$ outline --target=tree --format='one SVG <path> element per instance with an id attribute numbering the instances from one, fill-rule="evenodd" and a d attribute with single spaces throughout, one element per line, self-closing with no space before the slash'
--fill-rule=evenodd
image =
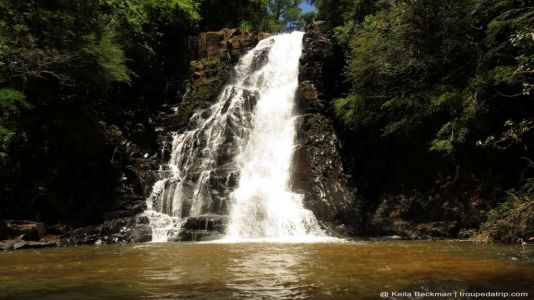
<path id="1" fill-rule="evenodd" d="M 103 115 L 112 115 L 114 124 L 128 121 L 120 112 L 146 108 L 164 102 L 163 91 L 170 76 L 180 72 L 177 58 L 186 61 L 185 47 L 186 35 L 194 35 L 199 21 L 198 1 L 188 0 L 51 0 L 47 1 L 35 0 L 22 1 L 12 0 L 0 0 L 0 198 L 2 202 L 1 216 L 42 218 L 55 222 L 59 218 L 69 219 L 69 212 L 81 211 L 86 207 L 93 209 L 92 216 L 77 215 L 81 218 L 99 218 L 114 184 L 112 166 L 106 157 L 109 145 L 101 139 L 104 129 L 97 120 L 106 120 Z M 89 195 L 88 190 L 99 185 L 106 194 Z M 84 174 L 98 174 L 91 180 L 78 175 Z M 92 169 L 91 163 L 99 165 L 99 170 Z"/>
<path id="2" fill-rule="evenodd" d="M 229 1 L 205 0 L 200 3 L 200 12 L 202 16 L 205 16 L 200 24 L 200 31 L 215 31 L 224 28 L 230 28 L 239 27 L 242 23 L 247 24 L 254 30 L 269 31 L 269 23 L 268 0 L 247 0 Z"/>

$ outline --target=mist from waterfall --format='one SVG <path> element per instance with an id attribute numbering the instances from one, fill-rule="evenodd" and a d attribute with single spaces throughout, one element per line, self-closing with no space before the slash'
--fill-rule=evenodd
<path id="1" fill-rule="evenodd" d="M 294 150 L 295 126 L 294 102 L 298 81 L 299 60 L 302 50 L 302 32 L 272 36 L 263 40 L 240 60 L 235 68 L 235 80 L 225 87 L 215 103 L 208 109 L 196 112 L 192 117 L 187 131 L 174 134 L 171 159 L 161 170 L 162 178 L 154 185 L 152 193 L 147 200 L 147 215 L 153 230 L 153 241 L 166 241 L 178 235 L 183 222 L 188 217 L 209 214 L 229 214 L 229 221 L 224 241 L 269 240 L 305 241 L 321 239 L 325 236 L 312 212 L 304 208 L 302 195 L 291 192 L 289 187 L 291 162 Z"/>

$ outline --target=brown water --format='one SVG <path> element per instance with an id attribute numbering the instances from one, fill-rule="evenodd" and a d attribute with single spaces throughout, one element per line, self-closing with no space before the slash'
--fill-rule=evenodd
<path id="1" fill-rule="evenodd" d="M 522 299 L 534 299 L 534 262 L 528 253 L 521 253 L 521 246 L 483 246 L 465 242 L 443 242 L 381 241 L 383 242 L 303 244 L 217 244 L 177 243 L 104 246 L 0 252 L 0 298 L 27 299 L 249 299 L 372 299 L 379 298 L 380 292 L 404 291 L 459 292 L 471 291 L 526 292 L 531 296 Z"/>

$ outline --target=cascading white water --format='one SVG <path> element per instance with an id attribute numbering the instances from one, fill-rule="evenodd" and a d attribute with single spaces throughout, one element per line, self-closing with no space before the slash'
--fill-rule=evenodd
<path id="1" fill-rule="evenodd" d="M 261 88 L 260 96 L 253 119 L 253 129 L 245 148 L 236 158 L 240 168 L 240 178 L 238 187 L 231 195 L 232 202 L 227 239 L 300 239 L 322 233 L 312 212 L 304 208 L 302 195 L 291 192 L 289 188 L 290 167 L 294 149 L 295 127 L 294 103 L 298 80 L 299 59 L 301 54 L 302 40 L 302 33 L 297 32 L 274 37 L 275 44 L 270 52 L 268 65 L 263 69 L 266 79 Z"/>
<path id="2" fill-rule="evenodd" d="M 323 235 L 312 212 L 304 208 L 301 195 L 292 193 L 289 188 L 289 178 L 295 132 L 294 100 L 298 81 L 298 69 L 301 52 L 303 32 L 296 32 L 276 36 L 263 40 L 236 64 L 234 83 L 225 87 L 215 104 L 206 110 L 196 112 L 191 119 L 188 131 L 174 135 L 171 159 L 161 172 L 164 178 L 154 185 L 152 194 L 147 200 L 147 212 L 153 231 L 153 241 L 166 241 L 178 233 L 185 217 L 207 214 L 231 214 L 225 240 L 264 239 L 295 239 L 304 240 Z"/>

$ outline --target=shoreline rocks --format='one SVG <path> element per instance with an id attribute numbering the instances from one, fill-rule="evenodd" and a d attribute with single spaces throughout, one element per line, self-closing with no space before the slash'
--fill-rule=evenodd
<path id="1" fill-rule="evenodd" d="M 60 234 L 55 234 L 59 232 L 59 228 L 52 225 L 49 233 L 45 223 L 27 220 L 0 220 L 0 250 L 13 250 L 28 249 L 52 247 L 57 247 L 59 244 L 59 240 Z"/>

